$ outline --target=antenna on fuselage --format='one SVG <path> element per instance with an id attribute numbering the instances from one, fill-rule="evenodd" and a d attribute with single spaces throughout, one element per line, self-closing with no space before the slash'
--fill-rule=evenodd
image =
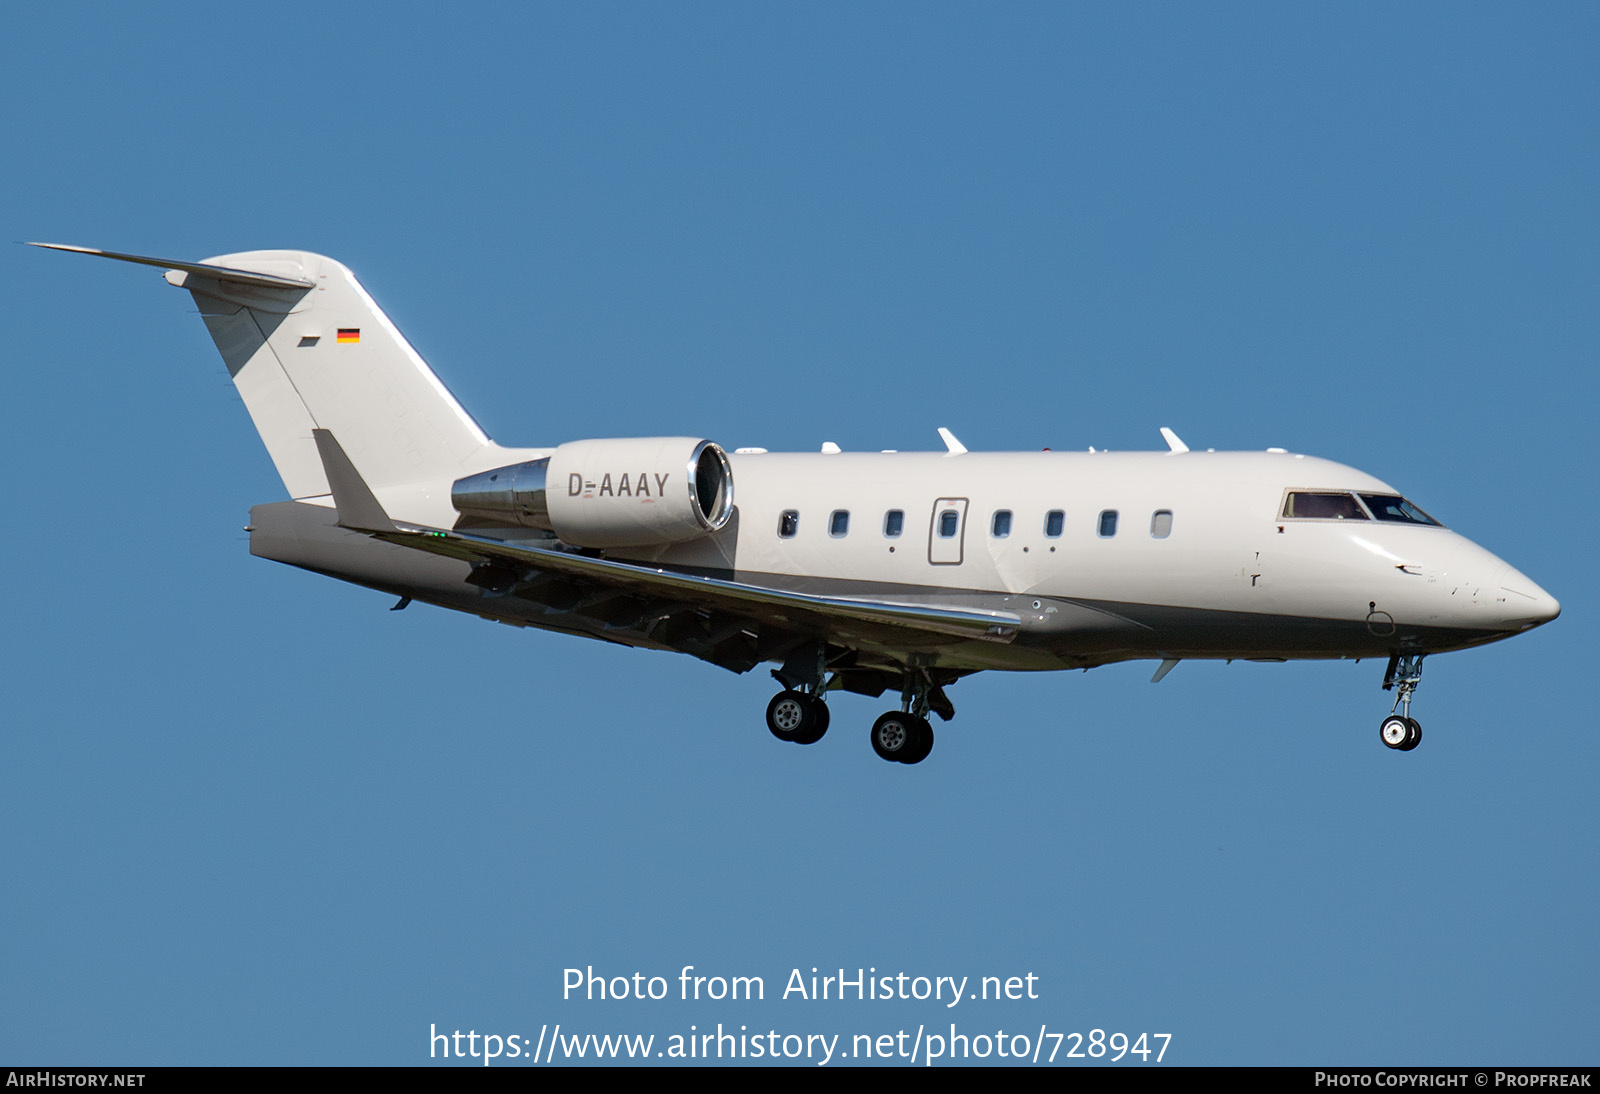
<path id="1" fill-rule="evenodd" d="M 1190 451 L 1189 447 L 1169 428 L 1164 426 L 1160 428 L 1160 433 L 1168 445 L 1171 452 L 1176 453 L 1186 453 Z"/>
<path id="2" fill-rule="evenodd" d="M 950 430 L 944 427 L 938 427 L 937 432 L 945 444 L 950 455 L 966 454 L 969 450 L 958 440 Z"/>

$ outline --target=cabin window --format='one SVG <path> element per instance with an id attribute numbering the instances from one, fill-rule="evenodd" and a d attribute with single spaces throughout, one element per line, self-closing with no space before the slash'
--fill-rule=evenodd
<path id="1" fill-rule="evenodd" d="M 843 510 L 832 511 L 829 524 L 829 535 L 840 539 L 848 534 L 850 512 Z"/>
<path id="2" fill-rule="evenodd" d="M 1012 510 L 998 510 L 993 515 L 991 525 L 991 535 L 995 538 L 1005 538 L 1010 535 L 1012 522 Z"/>
<path id="3" fill-rule="evenodd" d="M 1118 511 L 1114 510 L 1101 511 L 1098 520 L 1098 535 L 1102 538 L 1110 538 L 1115 536 L 1117 529 Z"/>
<path id="4" fill-rule="evenodd" d="M 781 513 L 778 528 L 778 533 L 781 538 L 792 538 L 797 534 L 799 514 L 797 510 L 786 510 Z"/>
<path id="5" fill-rule="evenodd" d="M 1320 492 L 1298 491 L 1287 494 L 1282 513 L 1283 519 L 1364 520 L 1368 520 L 1367 515 L 1353 495 L 1343 492 Z"/>
<path id="6" fill-rule="evenodd" d="M 1059 538 L 1062 534 L 1064 526 L 1064 510 L 1052 510 L 1046 514 L 1044 529 L 1044 536 L 1051 538 Z"/>
<path id="7" fill-rule="evenodd" d="M 937 533 L 940 538 L 954 538 L 958 530 L 959 518 L 958 512 L 953 509 L 945 509 L 939 515 L 937 529 Z"/>
<path id="8" fill-rule="evenodd" d="M 896 509 L 885 512 L 883 535 L 888 538 L 896 538 L 902 535 L 904 523 L 904 511 Z"/>
<path id="9" fill-rule="evenodd" d="M 1151 537 L 1159 539 L 1169 538 L 1172 528 L 1172 510 L 1158 510 L 1153 514 L 1151 522 Z"/>
<path id="10" fill-rule="evenodd" d="M 1394 495 L 1362 494 L 1360 496 L 1375 518 L 1380 521 L 1441 526 L 1439 522 L 1402 497 Z"/>

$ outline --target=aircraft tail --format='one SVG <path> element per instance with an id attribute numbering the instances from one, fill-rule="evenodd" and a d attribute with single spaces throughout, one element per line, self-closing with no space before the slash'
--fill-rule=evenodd
<path id="1" fill-rule="evenodd" d="M 451 479 L 483 467 L 484 449 L 495 447 L 344 265 L 326 257 L 302 251 L 253 251 L 185 262 L 50 244 L 39 245 L 164 268 L 169 283 L 189 290 L 288 491 L 296 500 L 329 495 L 330 489 L 313 430 L 332 432 L 364 480 L 375 490 L 440 478 Z"/>

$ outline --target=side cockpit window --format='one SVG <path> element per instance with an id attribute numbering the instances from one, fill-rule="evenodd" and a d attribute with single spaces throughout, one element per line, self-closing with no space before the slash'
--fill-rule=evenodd
<path id="1" fill-rule="evenodd" d="M 1370 519 L 1353 494 L 1342 492 L 1291 491 L 1286 495 L 1281 514 L 1281 519 L 1342 520 L 1365 520 Z"/>
<path id="2" fill-rule="evenodd" d="M 1361 494 L 1360 497 L 1375 518 L 1380 521 L 1438 526 L 1442 527 L 1439 522 L 1421 510 L 1408 500 L 1396 495 Z"/>

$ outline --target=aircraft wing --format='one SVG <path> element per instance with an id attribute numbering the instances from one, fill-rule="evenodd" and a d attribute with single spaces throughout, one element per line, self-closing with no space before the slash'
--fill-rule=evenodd
<path id="1" fill-rule="evenodd" d="M 883 626 L 903 627 L 935 634 L 1010 642 L 1021 627 L 1021 617 L 1009 613 L 807 594 L 563 551 L 528 546 L 462 532 L 397 525 L 390 531 L 371 532 L 380 539 L 412 548 L 471 561 L 498 560 L 566 574 L 690 604 L 758 612 L 764 616 L 823 615 Z"/>
<path id="2" fill-rule="evenodd" d="M 331 433 L 320 429 L 314 431 L 342 526 L 408 548 L 467 561 L 480 569 L 483 587 L 535 588 L 552 574 L 644 599 L 656 613 L 708 609 L 761 630 L 804 637 L 845 636 L 877 645 L 923 646 L 952 638 L 1008 643 L 1018 635 L 1023 619 L 1014 613 L 947 606 L 811 594 L 533 545 L 460 531 L 397 523 L 386 514 Z"/>

